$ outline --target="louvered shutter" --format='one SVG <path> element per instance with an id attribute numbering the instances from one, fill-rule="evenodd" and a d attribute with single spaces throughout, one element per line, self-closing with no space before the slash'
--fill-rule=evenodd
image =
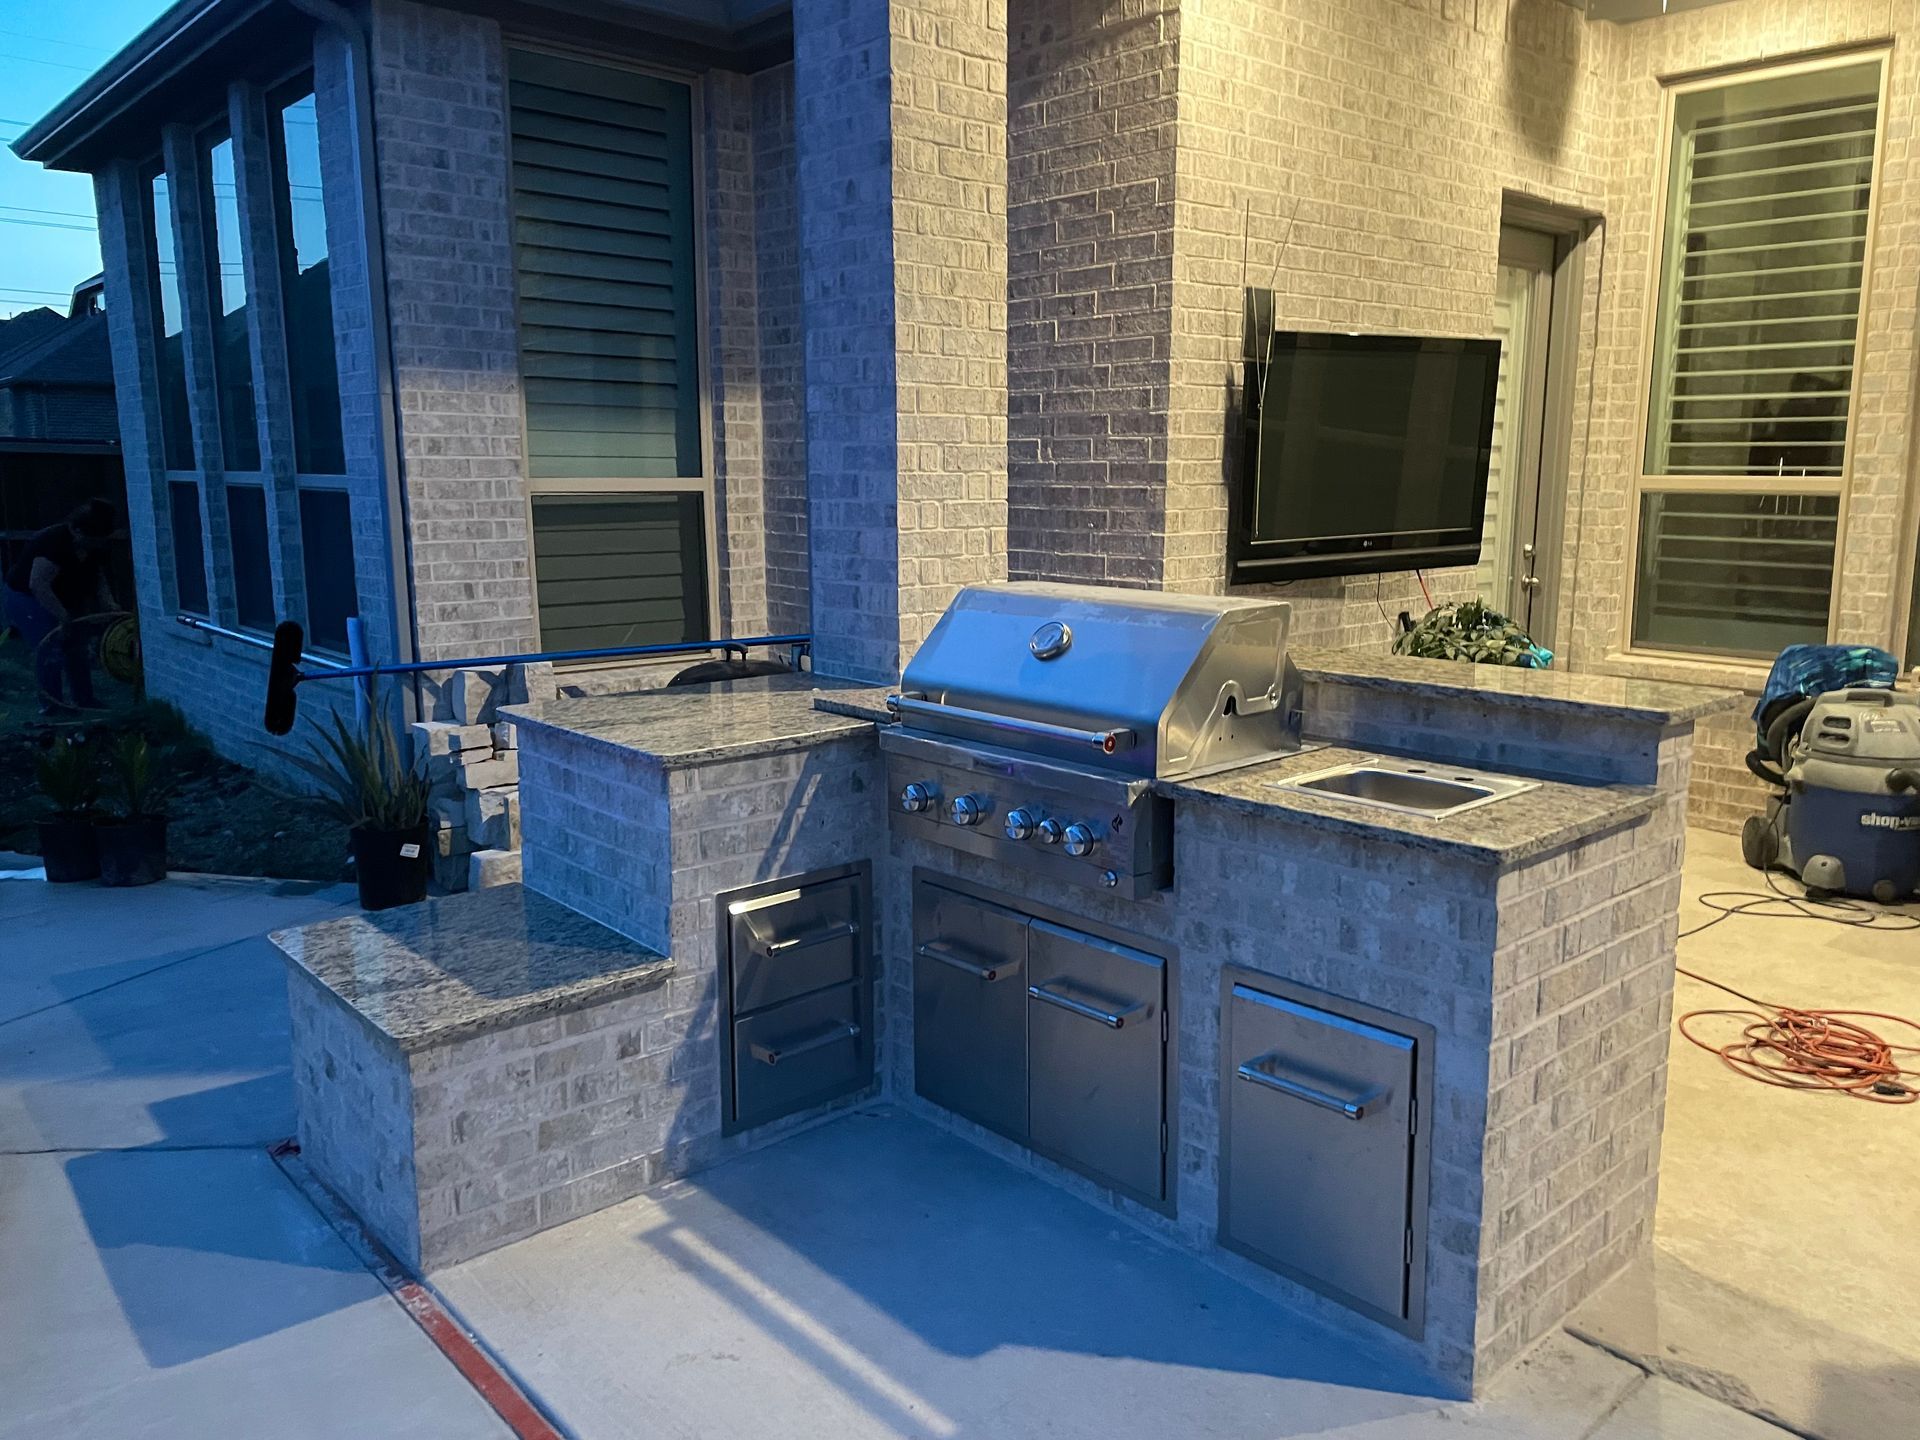
<path id="1" fill-rule="evenodd" d="M 619 69 L 518 50 L 510 62 L 513 198 L 529 475 L 536 479 L 655 479 L 701 475 L 696 337 L 689 91 L 684 85 Z"/>
<path id="2" fill-rule="evenodd" d="M 1869 63 L 1688 94 L 1677 101 L 1666 253 L 1646 474 L 1679 476 L 1838 477 L 1842 472 L 1862 289 L 1874 157 L 1880 65 Z"/>

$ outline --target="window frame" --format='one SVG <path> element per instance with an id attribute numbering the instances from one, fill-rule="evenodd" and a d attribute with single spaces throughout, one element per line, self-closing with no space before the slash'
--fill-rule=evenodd
<path id="1" fill-rule="evenodd" d="M 150 263 L 144 267 L 149 293 L 151 322 L 143 344 L 159 393 L 154 414 L 159 462 L 152 467 L 167 498 L 166 525 L 171 564 L 163 569 L 163 590 L 175 612 L 209 620 L 215 619 L 205 509 L 204 472 L 200 465 L 198 442 L 192 431 L 190 389 L 188 393 L 186 446 L 195 468 L 180 470 L 169 466 L 167 404 L 164 392 L 162 350 L 166 342 L 164 284 L 160 272 L 158 227 L 159 218 L 154 196 L 154 181 L 165 176 L 169 194 L 169 226 L 173 219 L 174 178 L 168 173 L 164 154 L 151 157 L 137 169 L 144 237 L 150 252 Z M 180 541 L 174 521 L 172 497 L 175 484 L 191 485 L 200 512 L 199 538 L 201 586 L 205 596 L 203 607 L 194 610 L 185 604 L 179 583 Z M 182 362 L 184 376 L 185 296 L 180 294 Z M 174 263 L 177 277 L 179 261 L 176 242 Z"/>
<path id="2" fill-rule="evenodd" d="M 1616 653 L 1625 659 L 1715 668 L 1724 674 L 1728 666 L 1764 669 L 1769 661 L 1741 652 L 1672 649 L 1634 643 L 1645 496 L 1664 493 L 1831 496 L 1838 502 L 1826 636 L 1831 641 L 1838 623 L 1845 559 L 1864 353 L 1874 281 L 1881 194 L 1885 177 L 1885 142 L 1892 45 L 1878 43 L 1811 56 L 1730 67 L 1663 82 L 1647 285 L 1643 312 L 1634 454 L 1627 499 L 1627 537 Z M 1660 334 L 1660 307 L 1668 280 L 1669 252 L 1668 222 L 1673 201 L 1673 157 L 1678 102 L 1685 95 L 1872 62 L 1879 66 L 1868 211 L 1865 224 L 1855 339 L 1840 473 L 1836 476 L 1800 476 L 1792 489 L 1749 475 L 1649 475 L 1647 457 L 1654 420 L 1654 393 Z"/>
<path id="3" fill-rule="evenodd" d="M 714 431 L 710 365 L 710 297 L 706 247 L 708 241 L 704 96 L 697 73 L 577 46 L 507 28 L 501 38 L 507 57 L 502 97 L 502 118 L 507 130 L 508 204 L 512 204 L 511 52 L 521 50 L 587 63 L 683 85 L 689 93 L 689 161 L 694 269 L 695 363 L 700 461 L 700 475 L 653 478 L 615 478 L 533 477 L 526 462 L 525 441 L 529 426 L 524 382 L 518 386 L 524 482 L 528 573 L 536 634 L 541 631 L 534 521 L 534 499 L 561 495 L 692 494 L 700 495 L 706 564 L 706 593 L 702 601 L 709 639 L 719 639 L 721 555 L 717 531 L 716 435 Z M 516 238 L 510 221 L 508 243 L 513 249 L 513 295 L 517 378 L 522 307 Z M 598 669 L 638 665 L 685 664 L 685 657 L 635 657 L 575 663 Z"/>
<path id="4" fill-rule="evenodd" d="M 255 463 L 250 467 L 237 467 L 228 451 L 228 431 L 240 429 L 228 417 L 226 400 L 229 385 L 221 342 L 221 332 L 227 320 L 223 268 L 228 264 L 240 265 L 243 312 L 259 303 L 246 272 L 247 218 L 239 203 L 239 148 L 228 117 L 223 115 L 194 131 L 192 146 L 199 198 L 209 311 L 206 318 L 212 345 L 210 364 L 214 386 L 214 402 L 219 431 L 222 476 L 265 476 L 266 450 L 262 433 L 262 399 L 253 366 L 252 320 L 245 321 L 249 339 L 244 351 Z M 228 145 L 235 174 L 236 253 L 230 257 L 222 253 L 218 198 L 215 193 L 214 152 L 222 144 Z"/>

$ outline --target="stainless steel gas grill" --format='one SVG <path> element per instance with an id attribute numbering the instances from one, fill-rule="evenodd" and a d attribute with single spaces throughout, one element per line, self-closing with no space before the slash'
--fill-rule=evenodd
<path id="1" fill-rule="evenodd" d="M 887 702 L 899 723 L 881 732 L 897 804 L 893 822 L 903 830 L 1065 880 L 1140 897 L 1172 883 L 1172 810 L 1150 783 L 1253 764 L 1299 746 L 1299 686 L 1285 655 L 1291 608 L 1279 601 L 1201 597 L 1095 586 L 1009 583 L 966 588 L 956 597 L 907 668 L 900 693 Z"/>

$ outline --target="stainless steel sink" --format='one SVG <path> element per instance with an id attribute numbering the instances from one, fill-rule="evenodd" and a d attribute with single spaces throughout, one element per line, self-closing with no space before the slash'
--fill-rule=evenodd
<path id="1" fill-rule="evenodd" d="M 1538 787 L 1538 782 L 1463 770 L 1451 766 L 1380 759 L 1339 765 L 1269 783 L 1274 788 L 1307 790 L 1374 807 L 1429 818 L 1446 818 Z"/>

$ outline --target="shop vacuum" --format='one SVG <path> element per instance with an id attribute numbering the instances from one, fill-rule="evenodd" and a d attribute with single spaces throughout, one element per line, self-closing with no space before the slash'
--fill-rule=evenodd
<path id="1" fill-rule="evenodd" d="M 1781 652 L 1754 713 L 1757 745 L 1747 757 L 1748 768 L 1776 791 L 1763 813 L 1748 817 L 1742 831 L 1743 859 L 1756 870 L 1782 868 L 1796 875 L 1812 895 L 1843 894 L 1890 904 L 1911 900 L 1920 881 L 1920 695 L 1893 689 L 1899 666 L 1891 654 L 1869 646 L 1800 645 Z"/>

